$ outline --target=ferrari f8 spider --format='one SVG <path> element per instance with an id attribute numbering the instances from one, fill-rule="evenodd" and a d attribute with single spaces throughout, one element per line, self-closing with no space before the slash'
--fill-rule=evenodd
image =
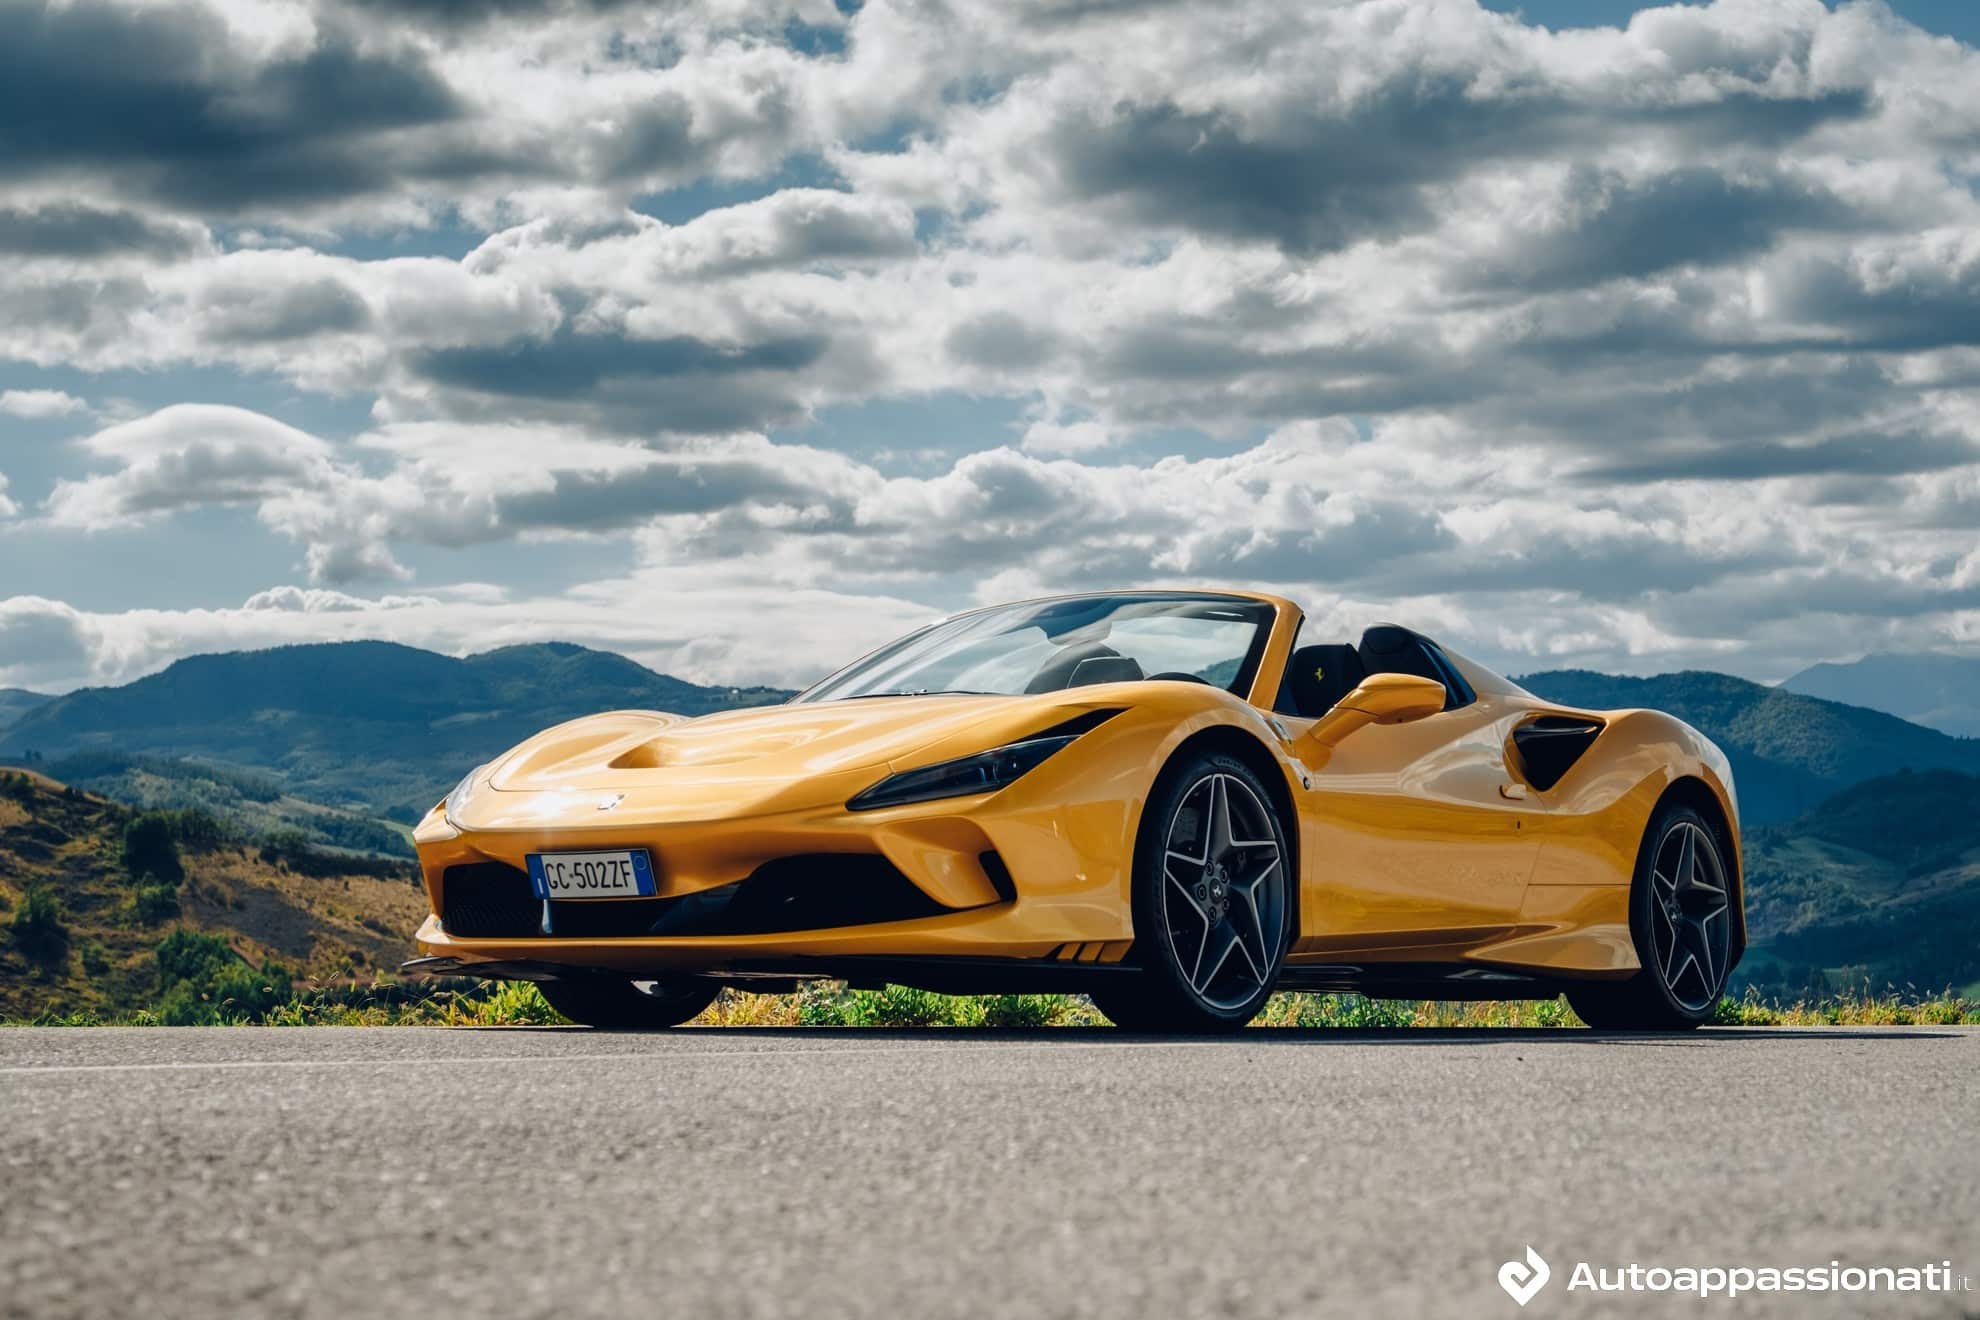
<path id="1" fill-rule="evenodd" d="M 1377 623 L 1353 642 L 1313 637 L 1299 606 L 1276 596 L 1213 589 L 1082 594 L 974 610 L 933 623 L 843 668 L 782 705 L 690 717 L 645 710 L 602 713 L 550 728 L 466 775 L 415 831 L 430 907 L 409 972 L 536 980 L 553 1006 L 581 1024 L 658 1028 L 694 1018 L 725 984 L 779 993 L 810 977 L 961 993 L 1084 992 L 1115 1024 L 1139 1030 L 1215 1031 L 1245 1024 L 1280 987 L 1414 998 L 1567 998 L 1585 1022 L 1602 1027 L 1681 1030 L 1707 1020 L 1744 948 L 1738 815 L 1728 758 L 1697 730 L 1656 710 L 1580 710 L 1548 702 L 1408 627 Z"/>

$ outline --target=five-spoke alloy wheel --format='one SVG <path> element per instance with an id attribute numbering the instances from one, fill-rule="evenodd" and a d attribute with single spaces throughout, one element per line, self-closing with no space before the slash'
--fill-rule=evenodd
<path id="1" fill-rule="evenodd" d="M 1589 1026 L 1631 1029 L 1687 1029 L 1708 1021 L 1720 997 L 1735 958 L 1733 919 L 1734 886 L 1718 838 L 1708 822 L 1690 807 L 1670 806 L 1659 812 L 1646 835 L 1631 896 L 1631 928 L 1642 969 L 1628 981 L 1586 984 L 1569 989 L 1569 1002 Z"/>
<path id="2" fill-rule="evenodd" d="M 1284 827 L 1263 784 L 1244 763 L 1223 754 L 1196 756 L 1165 778 L 1147 805 L 1134 880 L 1135 957 L 1139 972 L 1123 983 L 1095 991 L 1096 1004 L 1118 1026 L 1154 1030 L 1221 1030 L 1243 1025 L 1261 1009 L 1279 974 L 1290 927 L 1292 874 Z"/>

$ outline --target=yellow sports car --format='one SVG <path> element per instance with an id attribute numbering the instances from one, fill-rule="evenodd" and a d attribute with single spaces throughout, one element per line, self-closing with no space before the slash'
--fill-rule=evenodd
<path id="1" fill-rule="evenodd" d="M 725 984 L 777 993 L 808 977 L 956 992 L 1079 991 L 1122 1027 L 1217 1031 L 1247 1023 L 1276 988 L 1451 999 L 1567 997 L 1591 1026 L 1682 1029 L 1707 1019 L 1744 947 L 1738 814 L 1727 757 L 1699 732 L 1662 712 L 1564 709 L 1405 627 L 1379 623 L 1351 644 L 1314 637 L 1294 602 L 1264 594 L 1196 590 L 1075 595 L 975 610 L 933 623 L 851 664 L 782 705 L 689 718 L 652 711 L 607 712 L 551 728 L 467 775 L 415 832 L 431 907 L 410 972 L 530 979 L 570 1019 L 607 1027 L 661 1027 L 692 1019 Z"/>

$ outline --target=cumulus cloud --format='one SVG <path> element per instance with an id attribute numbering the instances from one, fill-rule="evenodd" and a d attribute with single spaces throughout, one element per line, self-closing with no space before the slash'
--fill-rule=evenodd
<path id="1" fill-rule="evenodd" d="M 934 608 L 1016 591 L 1197 579 L 1282 586 L 1345 631 L 1379 615 L 1415 617 L 1504 662 L 1722 663 L 1765 675 L 1876 643 L 1969 643 L 1976 635 L 1980 350 L 1980 52 L 1921 31 L 1875 1 L 1733 0 L 1641 10 L 1626 25 L 1553 32 L 1463 0 L 1176 5 L 716 3 L 649 7 L 606 0 L 304 0 L 277 7 L 72 0 L 0 16 L 0 112 L 29 129 L 0 148 L 0 356 L 47 369 L 145 373 L 254 381 L 254 408 L 182 402 L 99 430 L 66 450 L 46 499 L 13 488 L 10 531 L 135 525 L 166 538 L 180 512 L 234 506 L 300 554 L 310 580 L 219 611 L 232 627 L 411 629 L 456 648 L 477 612 L 506 628 L 530 610 L 687 664 L 717 663 L 497 583 L 429 581 L 440 551 L 580 538 L 670 589 L 702 579 L 826 616 L 868 596 Z M 695 590 L 657 617 L 707 624 L 729 661 L 751 653 L 714 593 Z M 0 413 L 45 420 L 85 407 L 29 379 L 0 397 Z M 91 658 L 122 632 L 104 614 L 76 625 Z M 369 405 L 369 419 L 293 426 L 333 403 Z"/>
<path id="2" fill-rule="evenodd" d="M 252 503 L 285 490 L 320 484 L 331 471 L 330 448 L 318 438 L 248 410 L 227 405 L 175 405 L 139 419 L 107 428 L 77 442 L 89 455 L 118 465 L 112 473 L 59 482 L 48 500 L 48 516 L 54 524 L 87 528 L 115 525 L 203 505 Z"/>
<path id="3" fill-rule="evenodd" d="M 48 389 L 11 389 L 0 392 L 0 412 L 14 417 L 31 420 L 43 420 L 62 417 L 87 410 L 86 402 L 63 391 Z"/>
<path id="4" fill-rule="evenodd" d="M 883 595 L 776 586 L 725 574 L 653 568 L 590 585 L 579 591 L 496 602 L 457 592 L 367 597 L 296 587 L 269 588 L 241 604 L 179 610 L 147 608 L 95 613 L 34 596 L 0 600 L 0 685 L 55 690 L 75 685 L 127 683 L 187 655 L 329 640 L 387 639 L 458 655 L 519 643 L 579 638 L 620 651 L 666 672 L 709 683 L 758 682 L 808 684 L 851 657 L 936 616 L 927 605 Z"/>

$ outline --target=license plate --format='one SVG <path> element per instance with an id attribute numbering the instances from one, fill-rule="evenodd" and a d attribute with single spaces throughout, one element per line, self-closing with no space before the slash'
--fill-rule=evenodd
<path id="1" fill-rule="evenodd" d="M 527 868 L 538 899 L 564 899 L 653 897 L 657 892 L 647 850 L 632 850 L 526 855 Z"/>

